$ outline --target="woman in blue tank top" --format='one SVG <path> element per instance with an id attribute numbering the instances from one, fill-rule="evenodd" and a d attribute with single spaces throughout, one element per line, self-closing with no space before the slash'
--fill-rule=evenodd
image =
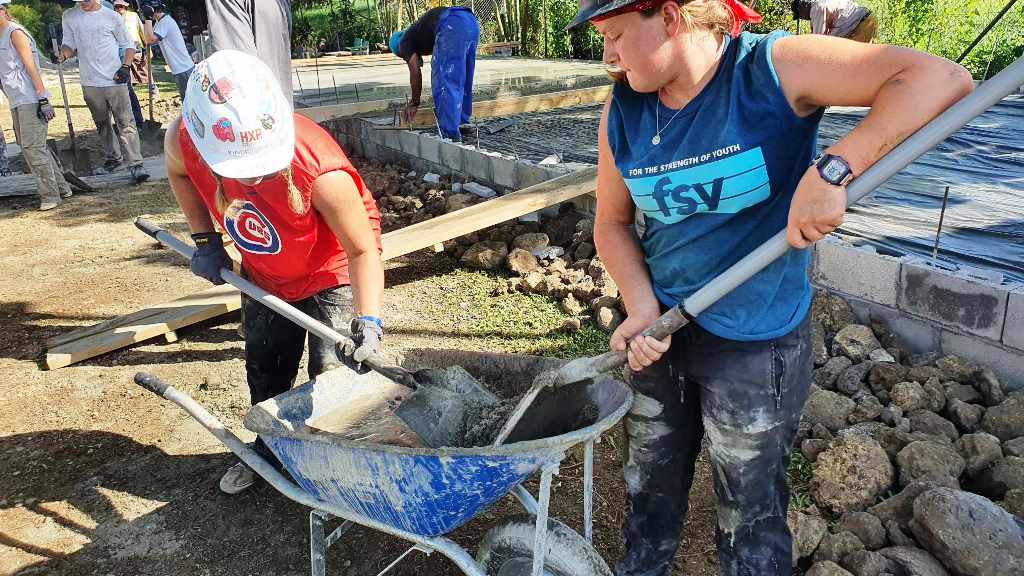
<path id="1" fill-rule="evenodd" d="M 717 538 L 722 575 L 791 575 L 792 541 L 787 525 L 789 453 L 811 382 L 809 246 L 840 225 L 845 208 L 845 185 L 911 133 L 973 89 L 971 77 L 963 68 L 946 60 L 904 48 L 863 44 L 827 36 L 740 33 L 741 25 L 761 18 L 736 0 L 583 0 L 573 27 L 592 21 L 605 38 L 604 61 L 618 69 L 616 87 L 603 113 L 599 136 L 598 204 L 594 236 L 600 256 L 618 285 L 629 316 L 611 337 L 611 348 L 628 351 L 635 402 L 625 421 L 629 444 L 624 474 L 627 486 L 626 553 L 616 572 L 621 576 L 667 574 L 675 556 L 697 456 L 706 435 L 719 504 Z M 639 335 L 666 308 L 681 301 L 783 228 L 794 250 L 747 281 L 674 336 L 661 341 Z M 861 124 L 815 160 L 817 126 L 826 105 L 872 106 Z"/>

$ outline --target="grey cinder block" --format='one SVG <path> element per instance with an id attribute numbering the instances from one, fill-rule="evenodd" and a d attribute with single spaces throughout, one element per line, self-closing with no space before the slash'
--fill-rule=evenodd
<path id="1" fill-rule="evenodd" d="M 440 152 L 440 163 L 446 167 L 449 172 L 462 172 L 464 165 L 464 153 L 467 151 L 462 147 L 449 141 L 438 141 Z"/>
<path id="2" fill-rule="evenodd" d="M 943 330 L 942 337 L 942 354 L 955 354 L 992 370 L 1009 391 L 1024 390 L 1024 355 L 1019 351 L 1006 348 L 995 343 L 989 342 L 979 338 Z"/>
<path id="3" fill-rule="evenodd" d="M 1002 337 L 1002 341 L 1005 345 L 1019 350 L 1024 351 L 1024 286 L 1020 286 L 1009 293 L 1007 308 Z"/>
<path id="4" fill-rule="evenodd" d="M 949 326 L 999 342 L 1002 336 L 1008 296 L 1008 292 L 1005 288 L 965 278 L 946 272 L 934 269 L 922 263 L 904 260 L 901 266 L 901 287 L 898 299 L 899 308 Z"/>
<path id="5" fill-rule="evenodd" d="M 500 156 L 490 156 L 492 176 L 492 182 L 498 186 L 513 190 L 517 189 L 517 162 L 513 159 Z"/>
<path id="6" fill-rule="evenodd" d="M 853 296 L 888 306 L 897 306 L 897 287 L 900 276 L 900 263 L 898 259 L 855 247 L 832 237 L 827 237 L 816 244 L 816 253 L 813 280 L 821 286 Z"/>

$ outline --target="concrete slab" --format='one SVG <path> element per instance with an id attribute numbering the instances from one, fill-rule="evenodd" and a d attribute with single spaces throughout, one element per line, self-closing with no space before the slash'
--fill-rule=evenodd
<path id="1" fill-rule="evenodd" d="M 1008 296 L 1007 289 L 963 278 L 905 259 L 901 267 L 901 288 L 898 298 L 899 308 L 965 332 L 985 337 L 998 342 L 1002 336 Z"/>
<path id="2" fill-rule="evenodd" d="M 1024 285 L 1017 288 L 1009 294 L 1007 308 L 1002 337 L 1002 341 L 1005 345 L 1019 350 L 1024 351 Z"/>
<path id="3" fill-rule="evenodd" d="M 979 338 L 948 331 L 942 331 L 942 354 L 955 354 L 991 369 L 1009 390 L 1024 390 L 1024 355 L 1019 351 L 1003 347 L 995 343 L 987 342 Z"/>
<path id="4" fill-rule="evenodd" d="M 879 254 L 871 250 L 861 249 L 833 237 L 828 237 L 816 244 L 816 253 L 813 280 L 821 286 L 863 299 L 893 307 L 897 306 L 897 288 L 900 276 L 900 259 Z"/>

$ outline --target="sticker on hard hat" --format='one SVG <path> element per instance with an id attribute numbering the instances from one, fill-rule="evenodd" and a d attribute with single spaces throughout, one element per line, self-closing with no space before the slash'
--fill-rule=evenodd
<path id="1" fill-rule="evenodd" d="M 232 124 L 228 119 L 223 117 L 216 121 L 212 128 L 214 136 L 221 142 L 235 142 L 235 135 Z"/>
<path id="2" fill-rule="evenodd" d="M 224 228 L 232 238 L 239 249 L 256 254 L 278 254 L 281 249 L 281 243 L 279 235 L 269 220 L 250 202 L 245 202 L 239 210 L 235 218 L 224 217 Z"/>
<path id="3" fill-rule="evenodd" d="M 200 139 L 205 139 L 205 134 L 206 128 L 194 109 L 189 115 L 189 119 L 194 131 Z"/>
<path id="4" fill-rule="evenodd" d="M 224 104 L 231 99 L 233 92 L 233 84 L 226 78 L 220 78 L 210 86 L 208 96 L 210 101 L 215 104 Z"/>

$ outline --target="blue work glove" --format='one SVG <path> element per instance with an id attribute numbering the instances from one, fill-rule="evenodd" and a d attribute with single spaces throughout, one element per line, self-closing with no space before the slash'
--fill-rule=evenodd
<path id="1" fill-rule="evenodd" d="M 356 362 L 361 363 L 369 357 L 380 353 L 383 336 L 383 321 L 379 318 L 372 316 L 360 316 L 351 321 L 350 329 L 352 340 L 343 347 L 344 354 Z"/>
<path id="2" fill-rule="evenodd" d="M 119 84 L 125 84 L 128 82 L 130 75 L 130 67 L 127 65 L 122 65 L 115 74 L 113 78 L 114 81 Z"/>
<path id="3" fill-rule="evenodd" d="M 39 98 L 37 109 L 37 117 L 45 122 L 49 122 L 55 118 L 55 113 L 54 109 L 47 98 Z"/>
<path id="4" fill-rule="evenodd" d="M 221 235 L 215 232 L 192 234 L 196 249 L 190 264 L 191 270 L 194 274 L 207 280 L 216 285 L 225 284 L 220 272 L 222 268 L 232 270 L 232 261 L 224 249 Z"/>

